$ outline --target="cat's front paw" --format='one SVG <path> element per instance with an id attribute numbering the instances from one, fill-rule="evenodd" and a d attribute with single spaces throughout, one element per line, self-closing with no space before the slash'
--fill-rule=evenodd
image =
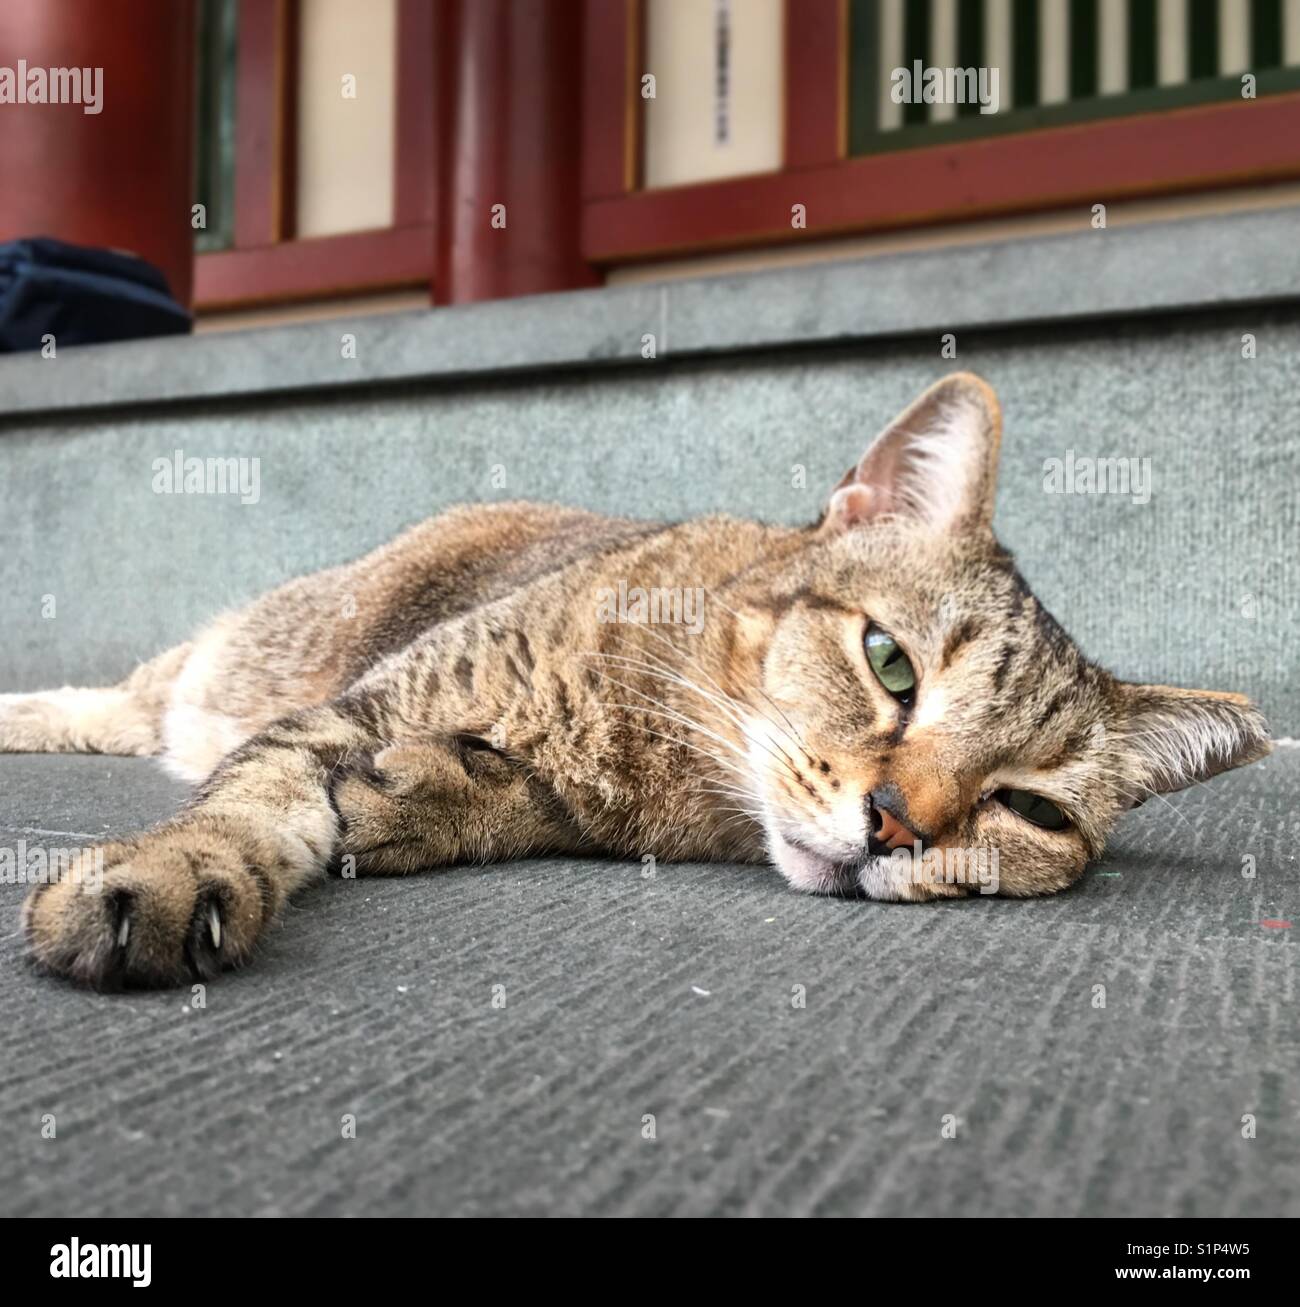
<path id="1" fill-rule="evenodd" d="M 245 962 L 274 908 L 270 881 L 235 843 L 211 831 L 179 824 L 127 841 L 85 851 L 62 878 L 34 888 L 23 907 L 23 925 L 33 958 L 43 969 L 98 988 L 171 985 L 212 978 L 222 969 Z"/>
<path id="2" fill-rule="evenodd" d="M 343 876 L 401 874 L 417 871 L 437 860 L 438 793 L 431 780 L 446 764 L 445 756 L 438 750 L 391 747 L 372 759 L 357 760 L 337 771 L 333 779 L 332 799 L 341 827 L 334 871 Z"/>
<path id="3" fill-rule="evenodd" d="M 335 771 L 331 793 L 340 828 L 335 868 L 341 875 L 404 874 L 465 859 L 486 858 L 503 810 L 523 792 L 525 783 L 520 774 L 487 742 L 471 736 L 457 736 L 438 743 L 389 745 L 371 758 L 357 759 Z"/>

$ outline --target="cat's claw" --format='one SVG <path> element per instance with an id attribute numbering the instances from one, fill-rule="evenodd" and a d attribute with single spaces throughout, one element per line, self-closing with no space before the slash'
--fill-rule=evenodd
<path id="1" fill-rule="evenodd" d="M 223 956 L 222 943 L 225 932 L 223 928 L 222 904 L 218 893 L 209 888 L 201 892 L 199 902 L 196 904 L 185 949 L 185 958 L 192 973 L 197 979 L 206 980 L 215 977 L 229 961 Z"/>

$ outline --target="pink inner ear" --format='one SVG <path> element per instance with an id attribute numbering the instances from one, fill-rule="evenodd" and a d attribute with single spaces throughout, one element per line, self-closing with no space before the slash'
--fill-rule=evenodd
<path id="1" fill-rule="evenodd" d="M 834 492 L 829 503 L 827 520 L 840 527 L 851 527 L 881 514 L 886 508 L 886 496 L 876 488 L 855 481 L 841 487 Z"/>
<path id="2" fill-rule="evenodd" d="M 900 425 L 896 425 L 873 445 L 861 458 L 855 470 L 855 478 L 858 482 L 879 487 L 893 486 L 902 473 L 907 460 L 908 442 L 914 438 L 913 433 Z"/>

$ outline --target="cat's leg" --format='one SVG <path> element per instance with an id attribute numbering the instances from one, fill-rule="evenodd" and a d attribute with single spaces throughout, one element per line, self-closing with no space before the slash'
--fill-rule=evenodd
<path id="1" fill-rule="evenodd" d="M 168 696 L 191 648 L 182 644 L 143 665 L 118 686 L 88 688 L 74 687 L 24 694 L 0 694 L 0 752 L 100 753 L 122 755 L 154 755 L 162 751 L 162 724 Z"/>
<path id="2" fill-rule="evenodd" d="M 47 969 L 93 985 L 177 983 L 191 976 L 205 977 L 248 958 L 260 936 L 295 890 L 327 864 L 334 851 L 338 823 L 327 789 L 331 772 L 353 752 L 372 752 L 376 742 L 363 723 L 335 704 L 282 718 L 228 756 L 178 815 L 149 832 L 84 853 L 74 874 L 33 889 L 24 906 L 24 926 L 32 955 Z"/>
<path id="3" fill-rule="evenodd" d="M 327 706 L 303 710 L 272 725 L 225 759 L 182 813 L 151 832 L 102 848 L 102 883 L 84 874 L 36 888 L 25 903 L 24 922 L 32 953 L 41 964 L 55 972 L 94 985 L 181 983 L 244 962 L 294 890 L 333 864 L 347 872 L 398 870 L 559 848 L 576 839 L 547 791 L 499 756 L 460 736 L 385 749 L 384 709 L 372 699 L 345 698 Z"/>

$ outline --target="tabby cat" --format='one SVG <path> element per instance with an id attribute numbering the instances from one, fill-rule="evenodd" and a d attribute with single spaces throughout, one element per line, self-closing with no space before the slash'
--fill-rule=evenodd
<path id="1" fill-rule="evenodd" d="M 1122 813 L 1136 804 L 1265 756 L 1270 747 L 1262 715 L 1240 695 L 1124 683 L 1087 660 L 1031 593 L 991 529 L 1001 418 L 995 394 L 978 377 L 958 373 L 934 385 L 886 429 L 837 485 L 818 523 L 790 529 L 719 517 L 666 526 L 524 503 L 453 508 L 356 562 L 288 583 L 143 666 L 118 687 L 0 696 L 0 750 L 157 754 L 174 774 L 199 783 L 183 812 L 148 833 L 102 846 L 102 886 L 69 876 L 31 891 L 23 915 L 32 955 L 49 970 L 98 986 L 176 983 L 246 962 L 293 892 L 326 870 L 363 876 L 543 854 L 597 853 L 666 859 L 772 862 L 797 890 L 905 901 L 969 894 L 975 885 L 920 871 L 927 850 L 994 853 L 1002 895 L 1042 895 L 1072 884 Z M 671 620 L 683 594 L 701 597 L 702 621 Z"/>

